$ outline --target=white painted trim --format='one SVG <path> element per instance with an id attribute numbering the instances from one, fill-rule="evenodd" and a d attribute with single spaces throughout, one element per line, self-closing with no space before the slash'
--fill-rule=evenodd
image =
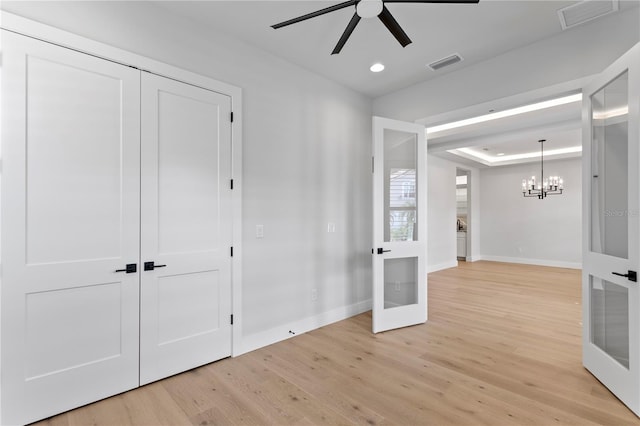
<path id="1" fill-rule="evenodd" d="M 244 336 L 241 347 L 238 347 L 238 351 L 233 356 L 237 356 L 299 335 L 313 330 L 351 317 L 372 310 L 372 298 L 358 303 L 338 308 L 296 321 L 281 325 L 259 333 Z"/>
<path id="2" fill-rule="evenodd" d="M 495 256 L 487 255 L 483 255 L 475 260 L 480 260 L 498 262 L 522 264 L 534 265 L 543 266 L 563 268 L 576 269 L 582 269 L 582 262 L 572 262 L 558 261 L 546 259 L 535 259 L 511 257 Z"/>
<path id="3" fill-rule="evenodd" d="M 430 273 L 435 272 L 441 270 L 457 267 L 458 263 L 457 259 L 451 261 L 433 265 L 427 265 L 427 273 Z"/>
<path id="4" fill-rule="evenodd" d="M 234 188 L 232 196 L 232 219 L 234 255 L 232 259 L 232 312 L 234 316 L 234 324 L 232 328 L 232 357 L 240 350 L 242 338 L 242 273 L 242 230 L 242 134 L 243 122 L 242 89 L 238 87 L 158 61 L 114 47 L 6 12 L 0 10 L 0 28 L 108 60 L 135 67 L 162 76 L 223 94 L 231 97 L 231 109 L 234 113 L 234 121 L 232 125 L 232 177 L 234 181 Z"/>
<path id="5" fill-rule="evenodd" d="M 231 108 L 234 113 L 234 120 L 231 127 L 232 137 L 232 177 L 234 184 L 234 188 L 232 192 L 232 219 L 233 223 L 232 236 L 234 251 L 234 255 L 232 258 L 232 313 L 234 320 L 232 327 L 232 343 L 231 356 L 236 356 L 240 351 L 242 339 L 242 260 L 243 253 L 242 248 L 242 210 L 243 180 L 242 157 L 243 153 L 242 134 L 243 125 L 242 116 L 242 96 L 239 88 L 239 92 L 238 96 L 232 96 L 232 103 Z"/>

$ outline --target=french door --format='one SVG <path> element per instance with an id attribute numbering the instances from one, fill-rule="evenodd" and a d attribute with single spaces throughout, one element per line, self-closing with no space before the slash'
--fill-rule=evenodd
<path id="1" fill-rule="evenodd" d="M 593 374 L 636 414 L 640 416 L 640 295 L 637 279 L 640 257 L 640 176 L 638 171 L 640 163 L 640 43 L 609 67 L 583 90 L 583 346 L 583 364 Z"/>
<path id="2" fill-rule="evenodd" d="M 426 264 L 427 248 L 426 197 L 427 191 L 425 127 L 421 125 L 403 122 L 380 117 L 373 117 L 373 171 L 374 247 L 372 251 L 373 261 L 373 333 L 426 322 L 427 317 L 427 281 Z"/>
<path id="3" fill-rule="evenodd" d="M 2 424 L 29 423 L 231 355 L 231 166 L 230 97 L 34 39 L 2 31 L 2 191 L 1 382 Z"/>

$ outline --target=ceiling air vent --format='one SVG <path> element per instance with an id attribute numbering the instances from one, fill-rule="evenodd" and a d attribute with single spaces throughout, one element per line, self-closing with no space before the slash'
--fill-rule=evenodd
<path id="1" fill-rule="evenodd" d="M 616 11 L 618 10 L 618 0 L 586 0 L 564 8 L 557 11 L 561 24 L 563 30 L 573 27 Z"/>
<path id="2" fill-rule="evenodd" d="M 435 71 L 447 66 L 457 63 L 463 60 L 463 59 L 459 54 L 454 54 L 449 56 L 433 62 L 429 64 L 428 63 L 428 67 Z"/>

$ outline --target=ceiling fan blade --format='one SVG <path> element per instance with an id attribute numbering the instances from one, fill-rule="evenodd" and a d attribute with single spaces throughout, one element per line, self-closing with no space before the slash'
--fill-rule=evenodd
<path id="1" fill-rule="evenodd" d="M 398 23 L 385 6 L 383 6 L 383 11 L 377 16 L 384 24 L 387 28 L 394 36 L 403 47 L 405 47 L 412 42 L 408 36 L 403 30 Z"/>
<path id="2" fill-rule="evenodd" d="M 439 3 L 456 4 L 454 3 L 467 4 L 472 4 L 479 3 L 480 0 L 383 0 L 384 3 Z"/>
<path id="3" fill-rule="evenodd" d="M 358 0 L 350 0 L 317 11 L 295 18 L 277 24 L 270 26 L 274 29 L 276 29 L 293 24 L 309 19 L 342 9 L 356 4 Z"/>
<path id="4" fill-rule="evenodd" d="M 354 14 L 347 26 L 331 54 L 339 54 L 343 47 L 359 22 L 361 18 L 356 12 Z"/>

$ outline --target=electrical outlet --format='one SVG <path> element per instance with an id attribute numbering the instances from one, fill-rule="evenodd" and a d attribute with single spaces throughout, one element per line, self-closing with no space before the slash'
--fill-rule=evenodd
<path id="1" fill-rule="evenodd" d="M 395 282 L 394 286 L 394 290 L 398 292 L 400 291 L 400 282 Z"/>
<path id="2" fill-rule="evenodd" d="M 330 233 L 335 233 L 336 229 L 336 227 L 335 223 L 331 222 L 329 222 L 327 226 L 327 232 Z"/>
<path id="3" fill-rule="evenodd" d="M 256 226 L 256 238 L 264 238 L 264 226 L 261 224 L 257 225 Z"/>
<path id="4" fill-rule="evenodd" d="M 312 301 L 316 301 L 318 296 L 317 289 L 316 290 L 315 288 L 311 290 L 311 299 Z"/>

